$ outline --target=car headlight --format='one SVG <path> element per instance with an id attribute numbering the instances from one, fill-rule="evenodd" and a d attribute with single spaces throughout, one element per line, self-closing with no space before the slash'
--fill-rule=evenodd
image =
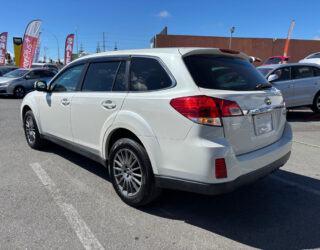
<path id="1" fill-rule="evenodd" d="M 10 83 L 0 83 L 0 87 L 7 87 L 9 84 Z"/>

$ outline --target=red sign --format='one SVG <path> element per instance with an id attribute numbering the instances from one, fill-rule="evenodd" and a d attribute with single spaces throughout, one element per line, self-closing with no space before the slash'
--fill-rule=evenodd
<path id="1" fill-rule="evenodd" d="M 37 44 L 37 42 L 39 35 L 40 30 L 41 22 L 40 20 L 36 20 L 29 23 L 25 32 L 21 52 L 20 64 L 20 68 L 27 68 L 25 69 L 31 68 L 32 64 L 32 62 Z"/>
<path id="2" fill-rule="evenodd" d="M 72 55 L 74 40 L 74 34 L 69 34 L 66 39 L 65 48 L 65 65 L 69 64 L 72 60 Z"/>
<path id="3" fill-rule="evenodd" d="M 1 34 L 0 35 L 0 65 L 4 65 L 5 63 L 6 55 L 7 39 L 8 34 L 9 33 L 5 32 Z"/>

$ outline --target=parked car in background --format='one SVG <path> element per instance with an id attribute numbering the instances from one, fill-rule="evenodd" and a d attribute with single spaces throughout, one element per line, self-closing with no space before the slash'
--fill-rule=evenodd
<path id="1" fill-rule="evenodd" d="M 50 70 L 56 74 L 59 70 L 57 66 L 55 65 L 57 64 L 51 63 L 32 63 L 32 67 L 30 68 L 42 68 Z"/>
<path id="2" fill-rule="evenodd" d="M 0 77 L 7 73 L 16 69 L 18 69 L 18 67 L 16 66 L 12 66 L 6 65 L 4 66 L 0 66 Z"/>
<path id="3" fill-rule="evenodd" d="M 54 72 L 44 69 L 40 69 L 34 68 L 36 69 L 17 69 L 6 74 L 0 78 L 0 94 L 9 95 L 13 95 L 18 98 L 21 98 L 27 93 L 34 90 L 34 83 L 38 80 L 49 81 L 55 74 Z"/>
<path id="4" fill-rule="evenodd" d="M 320 112 L 320 69 L 319 65 L 315 64 L 305 63 L 292 63 L 288 64 L 276 65 L 261 66 L 257 68 L 273 86 L 281 90 L 282 93 L 285 98 L 286 104 L 287 107 L 291 107 L 308 106 L 315 112 Z"/>
<path id="5" fill-rule="evenodd" d="M 320 52 L 316 52 L 318 53 L 314 53 L 299 61 L 299 63 L 314 63 L 320 65 Z"/>
<path id="6" fill-rule="evenodd" d="M 286 64 L 288 61 L 290 57 L 286 56 L 287 57 L 279 56 L 271 56 L 273 57 L 269 57 L 263 64 L 264 65 L 281 64 Z"/>
<path id="7" fill-rule="evenodd" d="M 282 166 L 287 162 L 291 151 L 292 135 L 291 127 L 286 120 L 286 111 L 283 98 L 280 91 L 272 87 L 250 62 L 248 56 L 240 52 L 227 49 L 183 48 L 154 49 L 108 52 L 82 57 L 64 67 L 49 83 L 37 81 L 36 90 L 25 97 L 21 106 L 21 114 L 27 142 L 31 148 L 41 148 L 44 139 L 50 140 L 99 162 L 108 167 L 111 180 L 116 191 L 123 201 L 132 206 L 142 206 L 156 198 L 162 188 L 176 189 L 207 194 L 217 194 L 231 191 L 243 185 L 259 179 Z"/>
<path id="8" fill-rule="evenodd" d="M 249 56 L 251 64 L 252 63 L 257 62 L 261 62 L 262 60 L 260 58 L 252 56 Z"/>

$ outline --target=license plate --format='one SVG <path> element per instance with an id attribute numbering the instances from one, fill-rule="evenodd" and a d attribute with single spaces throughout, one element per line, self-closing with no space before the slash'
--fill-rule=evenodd
<path id="1" fill-rule="evenodd" d="M 255 133 L 256 135 L 260 135 L 271 132 L 273 130 L 272 121 L 272 114 L 260 114 L 262 115 L 257 115 L 252 118 L 254 119 Z"/>

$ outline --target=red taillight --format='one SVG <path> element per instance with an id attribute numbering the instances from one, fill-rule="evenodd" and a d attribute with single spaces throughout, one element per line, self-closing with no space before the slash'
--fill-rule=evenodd
<path id="1" fill-rule="evenodd" d="M 239 116 L 243 115 L 241 108 L 239 107 L 237 103 L 229 100 L 227 100 L 215 98 L 215 101 L 219 103 L 220 108 L 222 116 Z"/>
<path id="2" fill-rule="evenodd" d="M 184 97 L 180 98 L 172 99 L 170 103 L 172 107 L 176 109 L 180 113 L 184 116 L 198 123 L 204 124 L 208 125 L 221 126 L 221 122 L 220 115 L 217 105 L 213 98 L 205 96 L 192 96 L 188 97 Z"/>
<path id="3" fill-rule="evenodd" d="M 240 108 L 237 103 L 232 101 L 204 96 L 191 96 L 189 97 L 184 97 L 173 99 L 171 100 L 170 105 L 180 113 L 184 116 L 190 119 L 195 122 L 202 124 L 216 126 L 222 126 L 221 117 L 228 116 L 238 116 L 243 114 Z"/>
<path id="4" fill-rule="evenodd" d="M 215 160 L 215 174 L 216 178 L 227 178 L 227 170 L 225 160 L 224 158 L 219 158 Z"/>
<path id="5" fill-rule="evenodd" d="M 229 49 L 219 49 L 221 52 L 231 54 L 240 54 L 240 52 L 235 50 Z"/>

